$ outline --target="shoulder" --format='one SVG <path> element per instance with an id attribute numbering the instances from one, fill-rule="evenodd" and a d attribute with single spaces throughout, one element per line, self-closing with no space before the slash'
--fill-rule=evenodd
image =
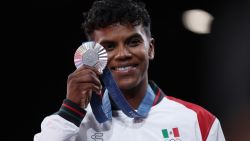
<path id="1" fill-rule="evenodd" d="M 186 108 L 190 110 L 191 110 L 196 113 L 197 118 L 201 132 L 201 133 L 204 139 L 205 138 L 208 136 L 210 130 L 216 119 L 216 117 L 210 112 L 204 108 L 196 104 L 179 99 L 171 96 L 166 96 L 166 97 L 168 100 L 176 102 L 178 104 L 182 105 Z"/>
<path id="2" fill-rule="evenodd" d="M 203 116 L 207 118 L 212 119 L 214 120 L 215 116 L 210 112 L 204 108 L 196 104 L 182 100 L 171 96 L 166 96 L 167 99 L 175 102 L 186 107 L 187 108 L 193 111 L 199 116 Z"/>

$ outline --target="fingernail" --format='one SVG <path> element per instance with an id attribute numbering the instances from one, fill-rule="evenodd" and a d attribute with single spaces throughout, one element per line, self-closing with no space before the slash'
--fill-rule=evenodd
<path id="1" fill-rule="evenodd" d="M 100 96 L 102 94 L 102 90 L 100 90 L 99 93 Z"/>

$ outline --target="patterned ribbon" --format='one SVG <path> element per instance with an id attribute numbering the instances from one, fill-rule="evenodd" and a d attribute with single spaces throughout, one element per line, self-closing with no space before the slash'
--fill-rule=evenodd
<path id="1" fill-rule="evenodd" d="M 136 112 L 129 104 L 118 87 L 112 76 L 112 74 L 108 68 L 107 67 L 103 70 L 103 75 L 102 73 L 101 78 L 105 86 L 106 90 L 103 96 L 103 98 L 95 93 L 92 94 L 92 97 L 90 103 L 94 116 L 95 114 L 96 120 L 100 123 L 102 123 L 108 120 L 112 120 L 112 113 L 110 101 L 109 96 L 110 96 L 116 105 L 122 110 L 124 114 L 131 118 L 145 118 L 148 114 L 149 111 L 152 106 L 155 96 L 154 92 L 153 91 L 150 86 L 148 86 L 146 94 L 143 99 L 138 108 Z"/>

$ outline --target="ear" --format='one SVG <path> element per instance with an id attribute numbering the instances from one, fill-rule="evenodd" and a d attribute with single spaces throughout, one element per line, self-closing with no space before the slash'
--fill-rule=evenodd
<path id="1" fill-rule="evenodd" d="M 152 60 L 154 59 L 155 52 L 154 49 L 155 42 L 154 38 L 151 38 L 150 41 L 148 52 L 149 59 Z"/>

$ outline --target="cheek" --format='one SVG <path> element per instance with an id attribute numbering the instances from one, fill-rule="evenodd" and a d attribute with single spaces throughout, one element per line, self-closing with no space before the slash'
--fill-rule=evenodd
<path id="1" fill-rule="evenodd" d="M 110 52 L 106 53 L 108 54 L 108 61 L 109 63 L 112 57 L 112 53 L 108 53 Z"/>
<path id="2" fill-rule="evenodd" d="M 146 50 L 142 50 L 141 48 L 141 50 L 137 52 L 136 60 L 137 58 L 139 65 L 140 63 L 140 69 L 142 73 L 143 71 L 142 75 L 144 75 L 145 71 L 146 73 L 149 65 L 149 58 L 148 54 Z"/>
<path id="3" fill-rule="evenodd" d="M 147 64 L 149 59 L 148 52 L 148 50 L 143 46 L 135 48 L 131 48 L 127 51 L 129 51 L 129 53 L 133 56 L 131 57 L 143 64 Z M 111 52 L 107 52 L 108 56 L 108 65 L 110 64 L 113 59 L 114 61 L 114 59 L 116 55 L 115 51 L 109 51 Z"/>
<path id="4" fill-rule="evenodd" d="M 134 51 L 134 52 L 139 60 L 144 61 L 148 60 L 149 58 L 148 54 L 147 49 L 143 48 L 144 49 L 138 49 Z"/>
<path id="5" fill-rule="evenodd" d="M 110 64 L 111 61 L 114 57 L 114 53 L 112 52 L 107 52 L 108 56 L 108 63 L 106 64 Z"/>

